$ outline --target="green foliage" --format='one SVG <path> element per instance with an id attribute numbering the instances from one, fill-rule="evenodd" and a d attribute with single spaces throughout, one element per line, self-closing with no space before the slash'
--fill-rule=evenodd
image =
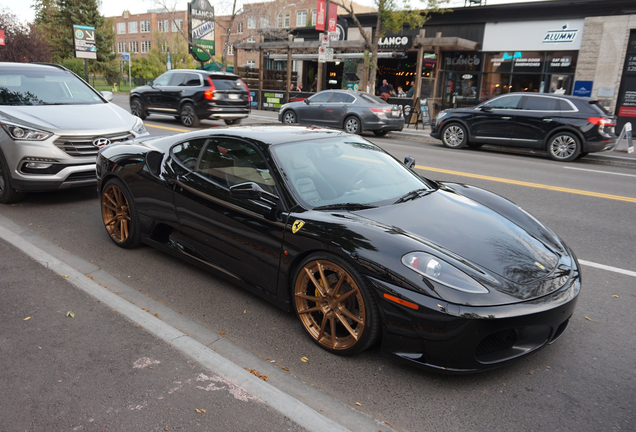
<path id="1" fill-rule="evenodd" d="M 79 76 L 83 78 L 85 77 L 85 70 L 84 61 L 85 60 L 73 57 L 69 57 L 64 59 L 59 60 L 58 63 L 63 66 L 70 70 Z"/>

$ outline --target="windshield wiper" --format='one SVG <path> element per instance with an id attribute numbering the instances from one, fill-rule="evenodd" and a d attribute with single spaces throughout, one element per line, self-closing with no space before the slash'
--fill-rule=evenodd
<path id="1" fill-rule="evenodd" d="M 421 188 L 409 192 L 401 197 L 392 204 L 397 204 L 418 198 L 419 198 L 433 191 L 432 190 L 432 189 L 425 188 Z"/>
<path id="2" fill-rule="evenodd" d="M 332 204 L 315 207 L 314 206 L 313 210 L 357 210 L 375 208 L 378 206 L 368 204 L 356 203 L 338 203 L 336 204 Z"/>

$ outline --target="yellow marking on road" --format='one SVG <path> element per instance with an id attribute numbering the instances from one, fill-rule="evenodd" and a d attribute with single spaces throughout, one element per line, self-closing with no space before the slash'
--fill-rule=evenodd
<path id="1" fill-rule="evenodd" d="M 145 122 L 145 126 L 148 128 L 149 127 L 168 130 L 179 132 L 189 132 L 194 130 L 188 129 L 181 129 L 163 126 L 154 125 L 146 123 Z"/>
<path id="2" fill-rule="evenodd" d="M 549 190 L 575 194 L 622 201 L 636 203 L 636 198 L 600 193 L 576 189 L 566 188 L 541 184 L 508 179 L 469 173 L 424 166 L 416 165 L 415 168 L 417 169 L 442 173 L 455 175 L 492 181 L 522 186 Z"/>

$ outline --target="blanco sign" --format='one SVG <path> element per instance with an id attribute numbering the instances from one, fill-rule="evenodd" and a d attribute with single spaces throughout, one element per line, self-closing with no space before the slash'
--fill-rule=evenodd
<path id="1" fill-rule="evenodd" d="M 487 23 L 485 28 L 482 51 L 534 51 L 567 50 L 580 50 L 584 23 L 584 19 L 574 19 L 570 20 L 558 20 L 511 22 Z"/>
<path id="2" fill-rule="evenodd" d="M 378 45 L 380 49 L 387 48 L 410 48 L 409 37 L 407 36 L 390 36 L 382 38 L 378 41 Z"/>

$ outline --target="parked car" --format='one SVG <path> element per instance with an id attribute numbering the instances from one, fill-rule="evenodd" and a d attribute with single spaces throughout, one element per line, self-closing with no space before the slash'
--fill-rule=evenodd
<path id="1" fill-rule="evenodd" d="M 0 159 L 0 203 L 10 203 L 20 200 L 23 192 L 62 189 L 95 184 L 95 158 L 99 147 L 115 142 L 125 141 L 148 133 L 142 120 L 108 101 L 113 95 L 109 92 L 99 93 L 72 72 L 59 65 L 48 64 L 0 63 Z"/>
<path id="2" fill-rule="evenodd" d="M 551 158 L 557 161 L 567 162 L 584 156 L 591 152 L 605 151 L 613 147 L 617 138 L 615 132 L 616 118 L 608 113 L 597 100 L 573 96 L 549 94 L 527 93 L 509 93 L 489 100 L 473 108 L 460 108 L 441 111 L 433 122 L 431 136 L 442 140 L 443 145 L 450 148 L 461 148 L 465 146 L 476 148 L 486 144 L 543 150 L 547 152 Z"/>
<path id="3" fill-rule="evenodd" d="M 199 125 L 201 119 L 213 119 L 224 120 L 226 124 L 237 124 L 250 113 L 250 95 L 248 87 L 238 76 L 230 73 L 196 70 L 178 69 L 166 72 L 145 86 L 137 87 L 131 91 L 129 100 L 132 113 L 140 118 L 145 119 L 147 115 L 154 114 L 174 115 L 184 126 L 195 127 Z"/>
<path id="4" fill-rule="evenodd" d="M 294 311 L 310 339 L 326 351 L 341 355 L 357 354 L 380 340 L 384 348 L 405 360 L 442 371 L 475 371 L 501 366 L 554 342 L 567 329 L 581 286 L 580 268 L 573 253 L 554 233 L 516 205 L 497 195 L 469 185 L 427 180 L 413 171 L 415 161 L 408 157 L 403 164 L 364 138 L 327 128 L 269 125 L 210 129 L 159 138 L 147 137 L 101 149 L 97 165 L 102 220 L 109 238 L 124 249 L 145 243 L 224 277 L 288 311 Z"/>
<path id="5" fill-rule="evenodd" d="M 296 123 L 309 125 L 326 126 L 342 129 L 349 133 L 359 134 L 365 131 L 371 131 L 378 136 L 384 136 L 390 131 L 402 131 L 405 122 L 403 114 L 397 106 L 391 105 L 380 98 L 367 93 L 357 92 L 349 90 L 324 90 L 300 102 L 292 102 L 284 105 L 280 108 L 278 118 L 280 122 L 288 124 Z"/>

